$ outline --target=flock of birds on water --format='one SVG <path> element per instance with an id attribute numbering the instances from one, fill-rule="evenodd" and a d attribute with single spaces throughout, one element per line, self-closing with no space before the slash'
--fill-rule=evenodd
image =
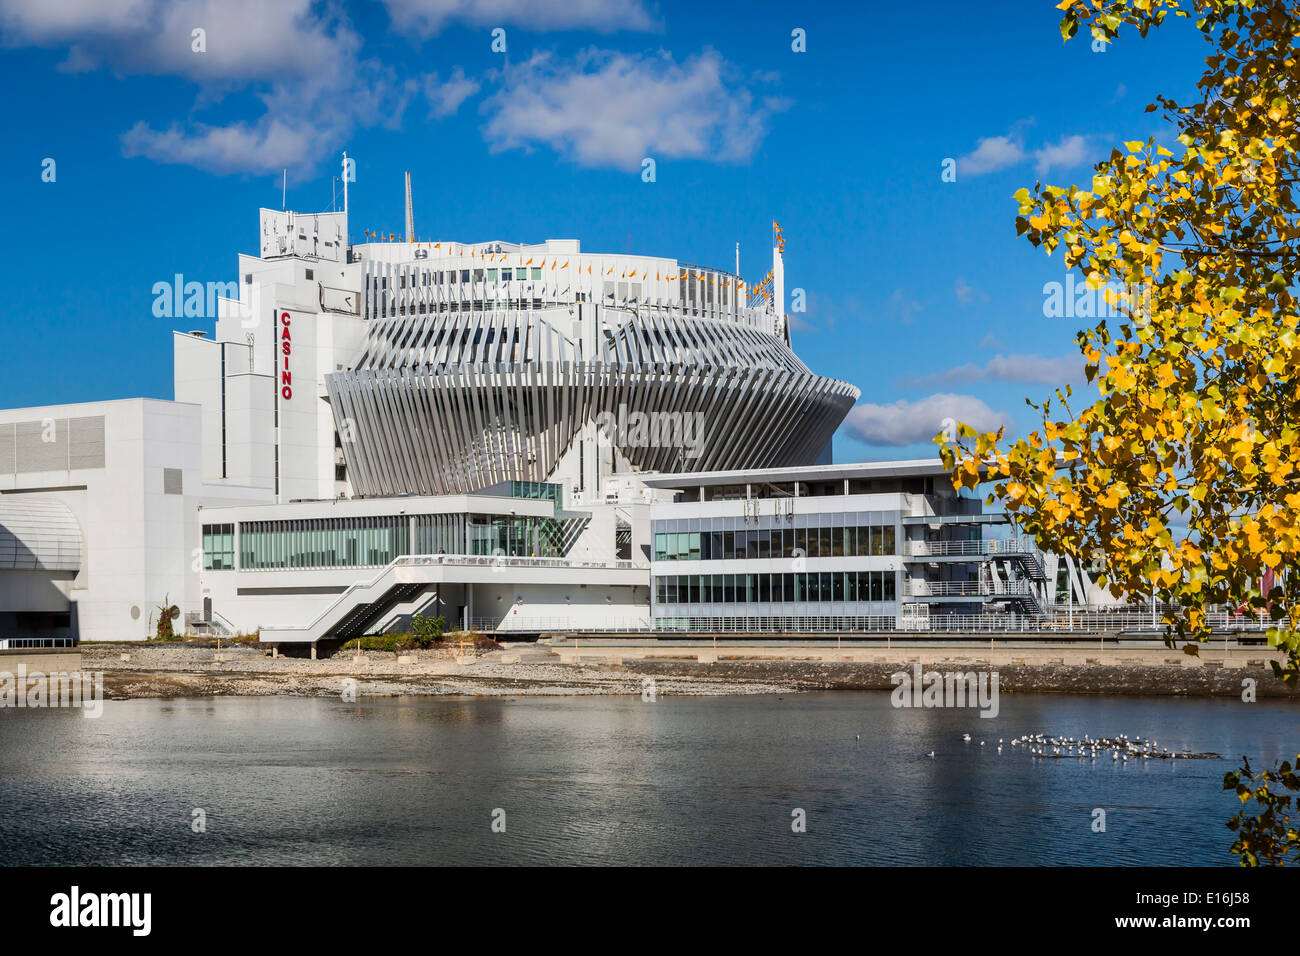
<path id="1" fill-rule="evenodd" d="M 1035 759 L 1070 759 L 1096 761 L 1099 754 L 1104 758 L 1108 752 L 1113 763 L 1126 764 L 1130 759 L 1146 761 L 1152 759 L 1219 759 L 1222 755 L 1214 753 L 1194 753 L 1161 747 L 1156 740 L 1145 740 L 1139 737 L 1130 738 L 1125 733 L 1114 737 L 1093 738 L 1087 734 L 1080 739 L 1069 736 L 1055 736 L 1032 732 L 1010 740 L 1010 746 L 1028 754 Z M 998 738 L 996 752 L 1003 753 L 1004 738 Z M 972 742 L 971 734 L 963 733 L 962 739 L 967 745 Z M 932 750 L 925 755 L 933 759 L 936 753 Z M 979 747 L 985 747 L 986 741 L 980 740 Z"/>

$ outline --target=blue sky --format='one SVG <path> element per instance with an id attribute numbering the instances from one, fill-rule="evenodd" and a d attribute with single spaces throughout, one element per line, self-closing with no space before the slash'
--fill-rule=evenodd
<path id="1" fill-rule="evenodd" d="M 932 455 L 929 436 L 947 416 L 1021 432 L 1035 423 L 1023 397 L 1042 398 L 1081 367 L 1072 338 L 1085 319 L 1043 317 L 1043 284 L 1065 281 L 1063 266 L 1015 236 L 1013 191 L 1036 181 L 1088 183 L 1091 165 L 1124 140 L 1173 136 L 1158 114 L 1143 114 L 1157 92 L 1191 100 L 1206 50 L 1181 21 L 1095 54 L 1083 37 L 1063 45 L 1051 0 L 895 4 L 683 3 L 662 0 L 394 0 L 341 4 L 288 0 L 0 0 L 0 74 L 9 93 L 1 170 L 8 188 L 2 249 L 7 292 L 0 408 L 172 393 L 170 329 L 212 324 L 153 317 L 153 283 L 172 280 L 231 281 L 238 252 L 256 252 L 258 206 L 279 206 L 282 168 L 288 166 L 288 206 L 305 211 L 329 209 L 341 150 L 357 160 L 357 182 L 351 187 L 352 231 L 402 231 L 403 170 L 411 170 L 419 236 L 464 241 L 581 238 L 585 250 L 627 250 L 729 268 L 739 240 L 743 275 L 757 282 L 770 266 L 769 222 L 779 220 L 786 236 L 787 290 L 805 289 L 808 311 L 795 315 L 794 348 L 815 371 L 854 382 L 863 397 L 835 438 L 838 461 Z M 641 181 L 641 158 L 656 160 L 656 182 Z M 957 182 L 941 181 L 946 158 L 957 159 Z M 806 52 L 791 50 L 794 29 L 806 31 Z M 491 50 L 496 28 L 505 30 L 506 53 Z M 55 181 L 41 181 L 45 159 L 55 160 Z M 205 52 L 193 51 L 193 29 L 204 29 Z"/>

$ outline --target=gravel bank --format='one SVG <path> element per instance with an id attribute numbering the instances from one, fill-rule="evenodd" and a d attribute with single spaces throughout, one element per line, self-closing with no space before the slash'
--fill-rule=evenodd
<path id="1" fill-rule="evenodd" d="M 540 647 L 488 652 L 464 657 L 455 649 L 418 651 L 400 656 L 384 652 L 341 653 L 329 659 L 271 658 L 261 648 L 223 648 L 219 658 L 215 648 L 192 645 L 145 646 L 137 645 L 82 645 L 82 670 L 103 671 L 105 696 L 109 699 L 168 698 L 224 696 L 339 696 L 348 679 L 355 680 L 358 696 L 437 695 L 468 696 L 554 696 L 642 694 L 647 679 L 653 679 L 656 694 L 707 696 L 795 692 L 794 684 L 765 676 L 736 674 L 714 675 L 705 664 L 692 673 L 667 674 L 635 666 L 566 665 Z"/>
<path id="2" fill-rule="evenodd" d="M 779 694 L 828 689 L 893 690 L 892 674 L 913 669 L 910 662 L 848 662 L 750 659 L 741 661 L 637 660 L 564 664 L 544 646 L 520 645 L 464 656 L 455 648 L 414 652 L 401 656 L 383 652 L 343 652 L 329 659 L 273 658 L 257 647 L 216 648 L 199 645 L 87 645 L 82 645 L 82 670 L 103 672 L 105 695 L 110 699 L 234 696 L 338 696 L 353 679 L 357 695 L 553 696 L 641 694 L 650 679 L 658 695 L 698 695 Z M 997 666 L 1000 690 L 1009 693 L 1078 693 L 1161 696 L 1241 696 L 1245 679 L 1253 680 L 1256 697 L 1300 697 L 1298 690 L 1274 678 L 1270 669 L 1256 665 L 1241 668 L 1095 664 L 1014 664 Z M 988 666 L 946 657 L 942 647 L 922 661 L 925 671 L 988 671 Z"/>

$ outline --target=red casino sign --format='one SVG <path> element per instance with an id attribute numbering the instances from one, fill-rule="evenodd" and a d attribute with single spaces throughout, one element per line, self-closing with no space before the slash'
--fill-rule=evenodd
<path id="1" fill-rule="evenodd" d="M 282 357 L 281 384 L 281 395 L 286 400 L 290 400 L 292 396 L 290 361 L 290 356 L 292 352 L 292 345 L 290 325 L 290 313 L 284 310 L 280 315 L 281 332 L 280 337 L 280 349 Z"/>

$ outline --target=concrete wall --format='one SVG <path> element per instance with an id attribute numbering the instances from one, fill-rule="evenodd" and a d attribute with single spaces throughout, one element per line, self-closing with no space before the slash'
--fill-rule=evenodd
<path id="1" fill-rule="evenodd" d="M 102 468 L 0 475 L 0 493 L 48 496 L 66 504 L 80 524 L 84 550 L 81 570 L 70 580 L 65 573 L 46 573 L 42 582 L 32 581 L 32 572 L 0 572 L 0 611 L 28 610 L 25 604 L 39 598 L 43 610 L 55 610 L 54 591 L 67 595 L 63 610 L 74 610 L 80 640 L 140 640 L 150 635 L 150 619 L 164 599 L 189 611 L 199 603 L 200 532 L 195 517 L 200 504 L 264 500 L 267 493 L 232 485 L 213 485 L 203 482 L 201 406 L 157 400 L 136 399 L 119 401 L 0 411 L 0 421 L 101 414 L 105 421 L 105 460 Z M 171 487 L 165 482 L 168 470 L 172 475 Z"/>

